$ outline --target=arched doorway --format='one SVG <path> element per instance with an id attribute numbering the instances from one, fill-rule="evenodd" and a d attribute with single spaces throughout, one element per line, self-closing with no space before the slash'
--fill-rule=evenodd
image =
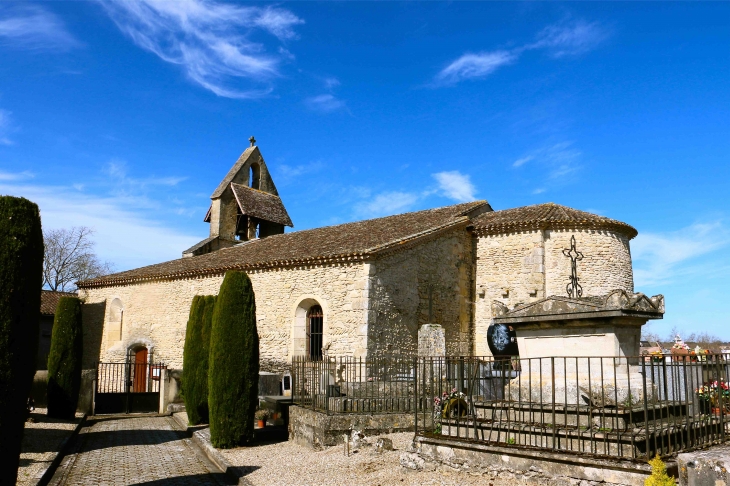
<path id="1" fill-rule="evenodd" d="M 322 360 L 323 334 L 323 314 L 322 307 L 318 304 L 310 307 L 307 313 L 307 353 L 310 359 L 315 360 Z"/>

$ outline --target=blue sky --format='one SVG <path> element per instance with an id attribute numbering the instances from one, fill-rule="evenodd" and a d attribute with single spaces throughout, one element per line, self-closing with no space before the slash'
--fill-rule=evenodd
<path id="1" fill-rule="evenodd" d="M 89 2 L 4 2 L 0 4 L 0 193 L 26 196 L 40 204 L 44 227 L 89 226 L 95 228 L 98 254 L 121 270 L 179 257 L 181 251 L 207 235 L 208 225 L 202 222 L 213 190 L 254 134 L 296 227 L 302 229 L 486 198 L 496 210 L 551 201 L 629 222 L 640 231 L 632 246 L 637 291 L 667 296 L 667 317 L 651 329 L 665 336 L 673 326 L 688 333 L 706 330 L 730 340 L 730 324 L 723 295 L 730 294 L 729 154 L 730 150 L 730 3 L 554 3 L 307 3 L 142 2 L 104 0 Z"/>

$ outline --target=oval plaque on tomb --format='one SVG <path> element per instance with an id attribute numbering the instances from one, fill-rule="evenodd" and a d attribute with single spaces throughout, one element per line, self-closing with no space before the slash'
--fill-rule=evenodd
<path id="1" fill-rule="evenodd" d="M 516 333 L 512 327 L 505 324 L 493 324 L 489 326 L 487 333 L 487 341 L 490 350 L 495 357 L 503 357 L 518 356 L 519 354 L 516 337 Z"/>

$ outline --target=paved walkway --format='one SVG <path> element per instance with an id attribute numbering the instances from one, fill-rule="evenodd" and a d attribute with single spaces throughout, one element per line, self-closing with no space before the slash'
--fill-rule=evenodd
<path id="1" fill-rule="evenodd" d="M 63 460 L 63 473 L 55 475 L 53 483 L 61 485 L 135 485 L 158 486 L 187 485 L 214 485 L 227 484 L 223 475 L 194 449 L 185 433 L 175 428 L 171 418 L 143 416 L 139 417 L 114 417 L 97 419 L 80 432 L 75 453 Z"/>

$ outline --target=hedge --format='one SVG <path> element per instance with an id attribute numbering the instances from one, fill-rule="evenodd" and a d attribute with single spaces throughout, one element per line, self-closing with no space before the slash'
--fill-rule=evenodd
<path id="1" fill-rule="evenodd" d="M 256 325 L 255 297 L 250 279 L 244 272 L 228 271 L 225 276 L 215 303 L 213 313 L 209 360 L 209 387 L 210 431 L 212 444 L 218 448 L 230 448 L 253 441 L 254 416 L 258 399 L 259 353 L 259 340 Z"/>
<path id="2" fill-rule="evenodd" d="M 75 297 L 60 297 L 54 319 L 48 363 L 48 382 L 47 386 L 48 416 L 59 418 L 72 419 L 75 414 L 78 402 L 81 379 L 83 346 L 82 322 L 81 317 L 81 300 Z"/>
<path id="3" fill-rule="evenodd" d="M 14 484 L 16 479 L 23 431 L 27 412 L 26 405 L 35 372 L 37 354 L 44 245 L 38 206 L 27 199 L 0 195 L 0 439 L 0 484 Z"/>

